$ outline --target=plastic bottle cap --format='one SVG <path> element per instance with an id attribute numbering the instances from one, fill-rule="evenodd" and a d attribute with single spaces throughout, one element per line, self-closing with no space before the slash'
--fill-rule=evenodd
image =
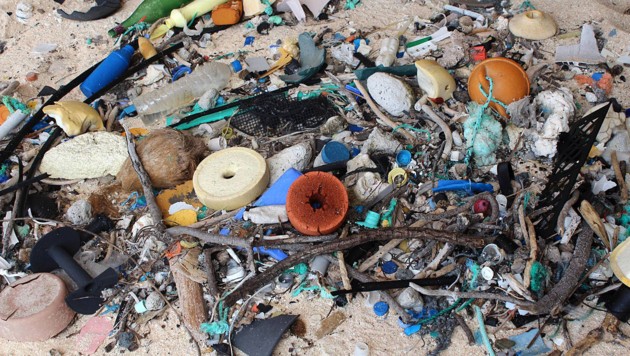
<path id="1" fill-rule="evenodd" d="M 373 309 L 374 313 L 378 316 L 382 316 L 386 314 L 387 313 L 389 309 L 389 305 L 385 302 L 384 302 L 381 301 L 374 304 Z"/>
<path id="2" fill-rule="evenodd" d="M 329 142 L 323 147 L 321 155 L 322 160 L 327 164 L 342 161 L 348 160 L 350 157 L 350 153 L 345 145 L 339 142 L 332 141 Z"/>
<path id="3" fill-rule="evenodd" d="M 492 280 L 494 276 L 494 272 L 490 267 L 486 266 L 481 269 L 481 275 L 484 279 L 488 281 Z"/>
<path id="4" fill-rule="evenodd" d="M 383 273 L 387 274 L 391 274 L 395 273 L 398 269 L 398 265 L 394 262 L 392 261 L 388 261 L 384 263 L 381 268 L 382 268 Z"/>
<path id="5" fill-rule="evenodd" d="M 242 65 L 240 61 L 236 60 L 235 60 L 230 63 L 234 72 L 237 73 L 241 71 L 242 69 Z"/>
<path id="6" fill-rule="evenodd" d="M 398 186 L 396 187 L 401 187 L 405 185 L 408 181 L 409 177 L 408 178 L 408 174 L 404 169 L 400 168 L 394 168 L 389 172 L 388 177 L 388 183 L 391 184 Z"/>
<path id="7" fill-rule="evenodd" d="M 380 220 L 380 214 L 373 211 L 368 211 L 365 218 L 365 221 L 361 222 L 357 222 L 357 225 L 362 226 L 368 228 L 374 229 L 378 227 L 378 223 Z"/>
<path id="8" fill-rule="evenodd" d="M 399 166 L 401 167 L 405 167 L 411 162 L 411 158 L 412 156 L 410 151 L 406 150 L 403 150 L 399 151 L 396 157 L 396 161 Z"/>

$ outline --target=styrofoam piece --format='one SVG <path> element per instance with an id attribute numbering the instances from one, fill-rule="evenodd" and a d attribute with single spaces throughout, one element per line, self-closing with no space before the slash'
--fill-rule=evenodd
<path id="1" fill-rule="evenodd" d="M 560 46 L 556 48 L 555 58 L 555 62 L 570 62 L 590 64 L 606 63 L 606 59 L 600 54 L 597 44 L 593 28 L 590 24 L 584 24 L 582 30 L 579 44 L 574 45 Z"/>

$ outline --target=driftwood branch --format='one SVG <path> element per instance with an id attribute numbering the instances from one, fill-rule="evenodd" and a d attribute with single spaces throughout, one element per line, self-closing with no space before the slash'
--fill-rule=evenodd
<path id="1" fill-rule="evenodd" d="M 342 251 L 359 245 L 375 241 L 383 241 L 390 240 L 394 238 L 403 238 L 433 240 L 472 247 L 482 247 L 487 243 L 484 237 L 473 236 L 456 233 L 452 233 L 430 229 L 414 228 L 398 228 L 393 229 L 374 231 L 369 231 L 359 235 L 353 235 L 342 240 L 329 242 L 318 245 L 299 254 L 295 254 L 276 264 L 259 275 L 254 279 L 250 279 L 245 282 L 236 290 L 224 299 L 225 306 L 230 306 L 240 299 L 245 297 L 270 282 L 277 276 L 287 269 L 299 263 L 305 262 L 316 256 L 331 253 L 334 251 Z"/>

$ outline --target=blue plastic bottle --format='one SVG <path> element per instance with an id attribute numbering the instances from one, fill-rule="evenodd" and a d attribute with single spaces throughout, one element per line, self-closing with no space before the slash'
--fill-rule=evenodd
<path id="1" fill-rule="evenodd" d="M 128 44 L 119 50 L 112 52 L 88 77 L 80 86 L 80 89 L 86 97 L 89 97 L 121 76 L 128 68 L 132 57 L 135 51 L 133 47 Z"/>

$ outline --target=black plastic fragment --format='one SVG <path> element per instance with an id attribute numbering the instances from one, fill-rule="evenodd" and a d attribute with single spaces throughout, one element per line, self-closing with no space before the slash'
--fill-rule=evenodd
<path id="1" fill-rule="evenodd" d="M 82 12 L 74 11 L 70 14 L 66 13 L 63 9 L 58 9 L 58 13 L 64 18 L 76 21 L 91 21 L 100 19 L 105 18 L 115 13 L 121 6 L 120 0 L 96 0 L 97 5 L 91 8 L 86 12 Z"/>
<path id="2" fill-rule="evenodd" d="M 538 204 L 539 208 L 551 206 L 552 208 L 548 213 L 543 215 L 541 220 L 536 227 L 539 236 L 546 239 L 555 235 L 555 228 L 558 216 L 565 203 L 569 199 L 581 169 L 587 159 L 591 148 L 602 125 L 611 104 L 602 105 L 596 110 L 576 121 L 570 128 L 569 132 L 561 134 L 557 144 L 558 153 L 556 155 L 554 165 L 546 186 L 541 194 L 541 198 Z"/>
<path id="3" fill-rule="evenodd" d="M 234 336 L 232 344 L 248 355 L 264 356 L 271 355 L 275 347 L 284 333 L 295 321 L 299 317 L 296 315 L 281 315 L 270 319 L 256 320 L 252 323 L 243 327 L 243 329 Z"/>

